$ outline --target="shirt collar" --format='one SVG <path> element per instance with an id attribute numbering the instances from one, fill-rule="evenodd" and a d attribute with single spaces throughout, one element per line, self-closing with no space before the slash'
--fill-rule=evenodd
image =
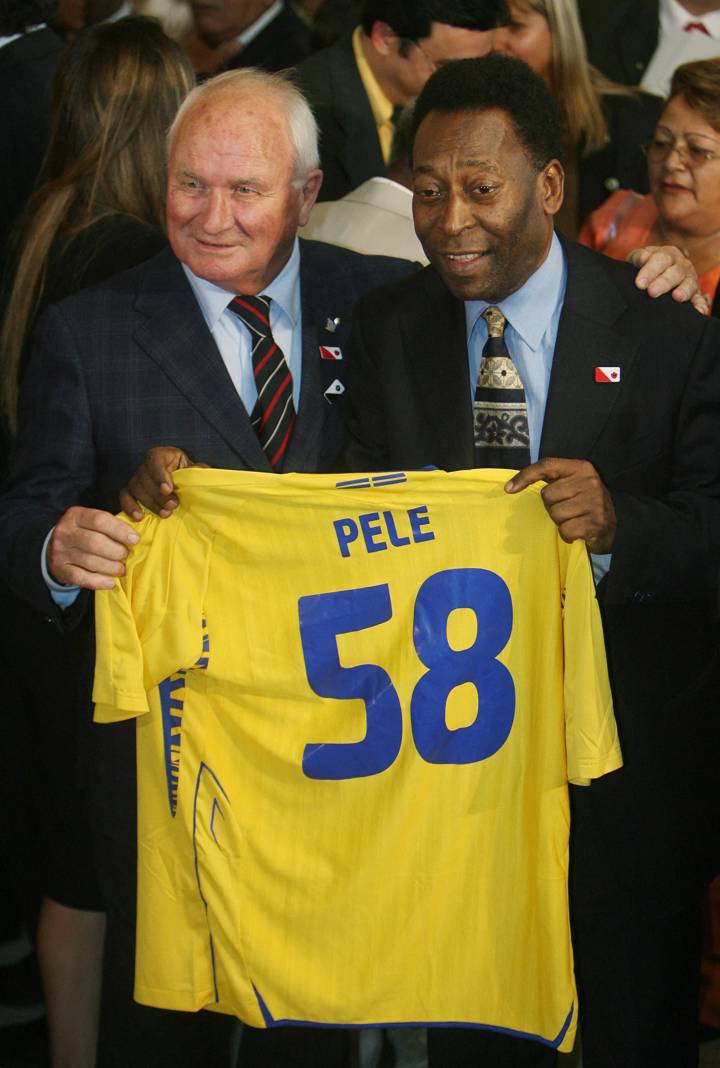
<path id="1" fill-rule="evenodd" d="M 296 236 L 290 257 L 278 275 L 262 291 L 262 295 L 269 297 L 288 318 L 292 327 L 299 320 L 300 306 L 300 282 L 299 278 L 300 260 L 299 242 Z M 211 333 L 232 299 L 233 294 L 217 285 L 196 275 L 185 263 L 181 265 L 190 284 Z"/>
<path id="2" fill-rule="evenodd" d="M 20 38 L 26 34 L 47 28 L 45 23 L 41 23 L 26 28 L 23 32 L 5 36 L 0 36 L 0 48 L 5 46 Z"/>
<path id="3" fill-rule="evenodd" d="M 564 296 L 567 272 L 563 250 L 557 235 L 553 234 L 549 251 L 545 260 L 520 288 L 497 304 L 512 327 L 533 352 L 538 349 L 555 313 Z M 466 301 L 465 306 L 466 322 L 468 338 L 481 313 L 491 304 L 486 301 Z"/>
<path id="4" fill-rule="evenodd" d="M 659 17 L 661 29 L 665 32 L 684 29 L 688 22 L 702 22 L 713 37 L 720 37 L 720 10 L 712 11 L 700 16 L 694 16 L 676 0 L 660 0 Z"/>
<path id="5" fill-rule="evenodd" d="M 362 26 L 357 26 L 353 32 L 352 39 L 353 52 L 360 77 L 371 108 L 376 127 L 379 127 L 392 120 L 393 106 L 386 96 L 376 78 L 365 56 L 362 46 Z"/>
<path id="6" fill-rule="evenodd" d="M 276 0 L 266 11 L 240 34 L 236 38 L 237 43 L 244 47 L 260 34 L 271 21 L 279 15 L 283 7 L 283 0 Z"/>

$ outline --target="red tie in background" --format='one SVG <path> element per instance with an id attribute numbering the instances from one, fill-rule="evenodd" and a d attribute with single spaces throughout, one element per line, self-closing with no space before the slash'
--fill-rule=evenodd
<path id="1" fill-rule="evenodd" d="M 710 32 L 704 24 L 700 21 L 689 21 L 683 28 L 685 32 L 691 32 L 695 31 L 700 32 L 708 36 L 711 36 Z"/>
<path id="2" fill-rule="evenodd" d="M 251 423 L 273 469 L 281 472 L 283 461 L 296 419 L 292 393 L 292 376 L 284 355 L 273 339 L 269 321 L 270 297 L 238 295 L 228 305 L 229 309 L 240 318 L 250 331 L 252 339 L 252 362 L 258 398 L 251 416 Z"/>

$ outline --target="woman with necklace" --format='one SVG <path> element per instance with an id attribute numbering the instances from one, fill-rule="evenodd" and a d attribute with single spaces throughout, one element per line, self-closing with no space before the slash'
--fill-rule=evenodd
<path id="1" fill-rule="evenodd" d="M 674 244 L 689 258 L 697 271 L 701 291 L 712 304 L 720 279 L 720 58 L 686 63 L 677 68 L 672 80 L 670 94 L 653 136 L 646 149 L 651 194 L 643 196 L 631 190 L 618 190 L 598 209 L 588 217 L 578 236 L 579 242 L 617 259 L 624 259 L 629 251 L 641 244 Z"/>

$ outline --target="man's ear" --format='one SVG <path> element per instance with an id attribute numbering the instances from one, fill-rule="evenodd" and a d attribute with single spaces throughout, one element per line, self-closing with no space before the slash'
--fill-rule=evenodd
<path id="1" fill-rule="evenodd" d="M 553 216 L 558 212 L 563 202 L 564 192 L 564 170 L 561 163 L 556 159 L 550 161 L 543 170 L 540 176 L 542 201 L 546 214 Z"/>
<path id="2" fill-rule="evenodd" d="M 301 190 L 301 202 L 298 220 L 299 226 L 304 226 L 308 222 L 312 208 L 315 203 L 321 187 L 323 179 L 323 173 L 319 168 L 308 173 Z"/>
<path id="3" fill-rule="evenodd" d="M 382 56 L 386 56 L 391 54 L 397 50 L 397 35 L 390 25 L 377 19 L 373 24 L 369 36 L 371 42 L 376 51 Z"/>

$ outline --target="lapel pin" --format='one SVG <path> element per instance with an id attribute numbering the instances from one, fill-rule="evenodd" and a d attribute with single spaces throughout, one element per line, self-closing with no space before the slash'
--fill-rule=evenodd
<path id="1" fill-rule="evenodd" d="M 598 383 L 619 383 L 621 379 L 621 368 L 618 366 L 597 366 L 594 372 L 594 380 Z"/>
<path id="2" fill-rule="evenodd" d="M 341 317 L 328 318 L 326 320 L 325 329 L 329 332 L 334 333 L 341 322 Z"/>
<path id="3" fill-rule="evenodd" d="M 320 358 L 324 360 L 337 361 L 342 360 L 343 358 L 341 349 L 339 347 L 321 346 L 319 348 Z"/>
<path id="4" fill-rule="evenodd" d="M 325 391 L 324 396 L 328 403 L 332 403 L 334 397 L 342 395 L 345 391 L 344 385 L 336 378 Z"/>

